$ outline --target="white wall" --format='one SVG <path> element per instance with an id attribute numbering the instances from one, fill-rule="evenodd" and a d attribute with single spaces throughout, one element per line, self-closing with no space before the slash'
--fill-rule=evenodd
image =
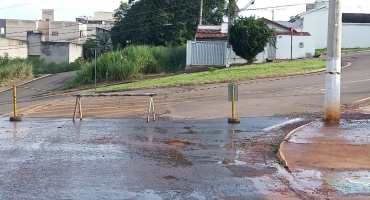
<path id="1" fill-rule="evenodd" d="M 77 59 L 81 57 L 83 57 L 83 45 L 79 44 L 77 44 L 71 43 L 69 46 L 69 61 L 70 63 L 75 61 Z"/>
<path id="2" fill-rule="evenodd" d="M 4 56 L 5 53 L 7 53 L 10 58 L 18 58 L 16 57 L 23 58 L 27 58 L 28 56 L 28 46 L 26 41 L 17 40 L 6 38 L 0 38 L 0 56 Z"/>
<path id="3" fill-rule="evenodd" d="M 350 24 L 345 23 L 344 25 L 343 23 L 342 38 L 342 48 L 357 48 L 357 47 L 361 48 L 365 48 L 370 47 L 370 24 Z"/>
<path id="4" fill-rule="evenodd" d="M 315 49 L 322 49 L 327 47 L 327 43 L 328 25 L 328 10 L 326 7 L 325 9 L 319 10 L 306 15 L 304 15 L 303 29 L 303 32 L 309 32 L 315 39 Z"/>
<path id="5" fill-rule="evenodd" d="M 306 15 L 304 17 L 303 31 L 308 32 L 315 37 L 315 49 L 322 49 L 327 47 L 328 23 L 328 9 L 321 9 L 323 10 L 316 11 Z M 370 47 L 370 40 L 366 38 L 368 38 L 370 34 L 370 24 L 350 23 L 343 23 L 342 34 L 342 48 L 354 48 L 359 47 L 363 48 Z"/>
<path id="6" fill-rule="evenodd" d="M 314 37 L 310 36 L 293 36 L 293 59 L 302 58 L 306 58 L 306 53 L 310 53 L 312 57 L 315 53 L 315 41 Z M 277 36 L 277 40 L 276 45 L 277 49 L 276 50 L 276 59 L 290 59 L 291 57 L 291 36 L 287 35 L 282 35 L 284 36 Z M 300 48 L 300 43 L 303 43 L 303 48 Z"/>
<path id="7" fill-rule="evenodd" d="M 268 25 L 270 28 L 274 28 L 277 32 L 285 32 L 290 31 L 285 28 L 278 26 L 277 25 L 268 23 Z"/>

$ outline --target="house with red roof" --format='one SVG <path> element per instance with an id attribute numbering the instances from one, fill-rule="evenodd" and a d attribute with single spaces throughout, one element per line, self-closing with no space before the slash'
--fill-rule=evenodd
<path id="1" fill-rule="evenodd" d="M 199 25 L 195 37 L 195 41 L 188 41 L 187 50 L 187 65 L 225 65 L 227 66 L 235 64 L 243 64 L 247 61 L 238 56 L 231 50 L 227 48 L 227 43 L 228 23 L 223 23 L 220 25 Z M 275 44 L 266 44 L 265 50 L 256 56 L 256 63 L 266 62 L 267 59 L 276 60 L 296 59 L 303 58 L 310 58 L 314 56 L 315 52 L 315 40 L 310 33 L 299 31 L 293 28 L 265 18 L 261 18 L 268 24 L 268 26 L 275 29 L 275 34 L 276 40 Z"/>

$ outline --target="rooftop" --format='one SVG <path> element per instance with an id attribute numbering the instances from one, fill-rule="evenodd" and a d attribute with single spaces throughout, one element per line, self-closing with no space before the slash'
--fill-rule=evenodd
<path id="1" fill-rule="evenodd" d="M 343 13 L 342 16 L 342 22 L 345 23 L 370 23 L 370 14 L 368 13 Z"/>
<path id="2" fill-rule="evenodd" d="M 227 33 L 221 33 L 221 29 L 217 30 L 211 29 L 198 29 L 195 36 L 198 39 L 216 39 L 214 38 L 221 39 L 227 39 Z"/>

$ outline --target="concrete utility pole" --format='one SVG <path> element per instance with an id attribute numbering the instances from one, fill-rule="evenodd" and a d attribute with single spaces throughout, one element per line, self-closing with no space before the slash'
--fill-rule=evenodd
<path id="1" fill-rule="evenodd" d="M 203 0 L 201 0 L 200 11 L 200 16 L 199 25 L 202 25 L 203 17 Z"/>
<path id="2" fill-rule="evenodd" d="M 233 2 L 233 0 L 229 0 L 228 9 L 228 27 L 227 42 L 227 48 L 231 48 L 230 41 L 229 43 L 230 39 L 230 29 L 232 25 L 233 21 L 233 17 L 231 13 L 231 8 L 230 4 L 231 6 Z"/>
<path id="3" fill-rule="evenodd" d="M 325 98 L 324 117 L 324 121 L 331 123 L 338 124 L 340 120 L 340 94 L 341 72 L 341 47 L 342 25 L 342 0 L 329 0 L 328 31 L 327 51 L 326 74 Z"/>

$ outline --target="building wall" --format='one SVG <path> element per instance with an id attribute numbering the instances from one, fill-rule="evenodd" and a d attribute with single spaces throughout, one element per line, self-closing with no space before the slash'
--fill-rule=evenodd
<path id="1" fill-rule="evenodd" d="M 268 23 L 268 25 L 270 28 L 274 28 L 276 31 L 281 32 L 285 32 L 290 31 L 285 28 L 278 26 L 277 25 Z"/>
<path id="2" fill-rule="evenodd" d="M 109 28 L 114 26 L 109 23 L 107 24 L 87 24 L 87 38 L 95 39 L 96 38 L 95 35 L 97 35 L 96 28 Z"/>
<path id="3" fill-rule="evenodd" d="M 83 45 L 79 44 L 70 43 L 69 48 L 69 61 L 70 63 L 75 61 L 77 59 L 83 57 Z"/>
<path id="4" fill-rule="evenodd" d="M 327 43 L 328 25 L 328 8 L 320 10 L 311 13 L 304 16 L 303 29 L 304 32 L 309 32 L 315 39 L 315 48 L 318 49 L 322 49 L 327 47 Z"/>
<path id="5" fill-rule="evenodd" d="M 34 45 L 29 45 L 28 51 L 28 55 L 31 56 L 39 56 L 40 58 L 44 58 L 46 62 L 53 62 L 58 63 L 65 62 L 69 62 L 69 43 L 59 42 L 41 42 L 42 33 L 29 33 L 28 35 L 28 39 L 29 43 L 31 43 Z"/>
<path id="6" fill-rule="evenodd" d="M 314 56 L 315 52 L 315 38 L 311 36 L 293 36 L 293 59 L 304 58 Z M 277 36 L 276 47 L 276 59 L 290 59 L 291 57 L 291 36 L 283 35 L 285 36 Z M 303 43 L 303 47 L 301 49 L 300 43 Z M 306 55 L 308 54 L 312 55 L 310 56 Z"/>
<path id="7" fill-rule="evenodd" d="M 1 20 L 0 27 L 4 27 L 5 29 L 5 37 L 7 38 L 19 40 L 27 40 L 27 31 L 36 31 L 37 29 L 37 24 L 35 20 L 15 20 L 7 19 L 5 20 Z"/>
<path id="8" fill-rule="evenodd" d="M 1 38 L 0 36 L 0 56 L 4 56 L 6 53 L 11 58 L 18 58 L 16 57 L 23 58 L 27 58 L 28 56 L 28 46 L 27 41 L 17 40 L 6 38 Z"/>
<path id="9" fill-rule="evenodd" d="M 317 49 L 322 49 L 327 47 L 328 27 L 328 9 L 324 9 L 305 15 L 304 18 L 303 31 L 309 32 L 315 39 L 316 44 L 315 47 Z M 358 47 L 365 48 L 370 47 L 370 40 L 366 39 L 370 34 L 370 24 L 350 23 L 342 23 L 342 48 L 354 48 Z"/>
<path id="10" fill-rule="evenodd" d="M 110 21 L 115 21 L 113 20 L 114 16 L 114 12 L 105 12 L 97 11 L 99 12 L 94 12 L 94 19 L 98 19 Z"/>
<path id="11" fill-rule="evenodd" d="M 53 22 L 49 22 L 49 41 L 52 42 L 67 42 L 82 43 L 87 40 L 86 39 L 86 29 L 87 31 L 86 25 L 81 24 L 77 22 L 65 22 L 55 21 Z"/>
<path id="12" fill-rule="evenodd" d="M 369 40 L 370 32 L 370 24 L 356 24 L 344 23 L 342 29 L 342 47 L 345 48 L 365 48 L 370 47 L 370 38 Z"/>

